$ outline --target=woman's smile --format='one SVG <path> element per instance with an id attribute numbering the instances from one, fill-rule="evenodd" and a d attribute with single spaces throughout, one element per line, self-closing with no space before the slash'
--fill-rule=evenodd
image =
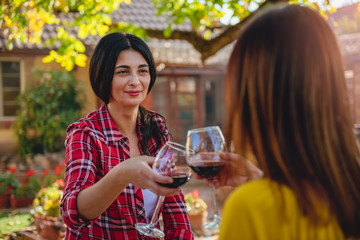
<path id="1" fill-rule="evenodd" d="M 133 97 L 138 96 L 140 95 L 142 91 L 141 90 L 137 91 L 126 91 L 124 92 L 131 96 L 135 96 Z"/>

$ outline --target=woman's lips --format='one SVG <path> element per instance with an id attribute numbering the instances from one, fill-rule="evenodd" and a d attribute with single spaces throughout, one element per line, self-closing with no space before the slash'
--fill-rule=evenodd
<path id="1" fill-rule="evenodd" d="M 124 93 L 126 93 L 131 96 L 136 96 L 141 95 L 139 94 L 143 91 L 127 91 Z"/>

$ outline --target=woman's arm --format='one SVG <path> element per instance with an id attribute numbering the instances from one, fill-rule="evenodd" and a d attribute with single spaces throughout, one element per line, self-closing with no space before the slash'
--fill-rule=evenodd
<path id="1" fill-rule="evenodd" d="M 149 163 L 153 163 L 154 157 L 142 156 L 141 157 L 131 158 L 119 164 L 111 170 L 99 181 L 93 185 L 81 191 L 78 196 L 77 201 L 78 209 L 80 214 L 87 219 L 93 219 L 97 217 L 107 209 L 116 198 L 124 189 L 130 183 L 140 188 L 149 190 L 159 195 L 167 196 L 176 194 L 179 190 L 175 189 L 170 189 L 157 184 L 157 182 L 167 183 L 172 182 L 171 178 L 157 174 L 150 168 Z"/>
<path id="2" fill-rule="evenodd" d="M 176 194 L 179 190 L 166 188 L 159 185 L 155 182 L 161 182 L 165 183 L 172 182 L 171 178 L 159 175 L 152 171 L 149 164 L 155 158 L 147 156 L 144 156 L 127 160 L 119 164 L 112 169 L 101 179 L 96 181 L 98 151 L 93 139 L 88 133 L 79 128 L 74 128 L 69 134 L 66 143 L 66 157 L 65 188 L 61 203 L 61 213 L 65 223 L 70 227 L 77 228 L 87 224 L 88 219 L 94 219 L 104 212 L 129 183 L 144 189 L 148 188 L 155 193 L 167 196 L 169 195 Z"/>

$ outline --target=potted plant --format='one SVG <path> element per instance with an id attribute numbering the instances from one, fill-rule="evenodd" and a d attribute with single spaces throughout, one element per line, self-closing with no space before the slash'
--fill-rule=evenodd
<path id="1" fill-rule="evenodd" d="M 60 216 L 60 203 L 63 192 L 64 183 L 62 179 L 58 179 L 57 181 L 50 186 L 45 188 L 42 188 L 35 197 L 33 204 L 33 209 L 30 211 L 34 219 L 34 223 L 39 234 L 41 238 L 48 239 L 52 239 L 56 240 L 62 238 L 65 230 L 65 226 Z"/>
<path id="2" fill-rule="evenodd" d="M 207 217 L 207 205 L 204 200 L 200 198 L 198 189 L 194 189 L 192 193 L 188 193 L 185 197 L 185 201 L 188 214 L 189 214 L 189 218 L 192 230 L 197 234 L 201 234 L 203 230 L 202 227 L 206 221 Z"/>
<path id="3" fill-rule="evenodd" d="M 52 174 L 48 174 L 50 173 L 46 170 L 43 171 L 43 185 L 44 187 L 48 187 L 52 185 L 54 182 L 61 183 L 61 181 L 63 182 L 65 170 L 65 163 L 64 161 L 60 164 L 62 165 L 56 165 L 54 168 L 54 173 Z M 60 186 L 60 188 L 63 188 L 63 186 Z"/>
<path id="4" fill-rule="evenodd" d="M 31 205 L 34 198 L 37 193 L 41 188 L 41 184 L 39 179 L 37 177 L 33 176 L 36 172 L 32 169 L 29 169 L 25 174 L 23 180 L 19 186 L 13 189 L 10 199 L 10 203 L 12 208 L 26 207 L 27 206 Z"/>
<path id="5" fill-rule="evenodd" d="M 8 208 L 9 206 L 10 201 L 10 197 L 12 190 L 17 188 L 19 184 L 19 183 L 15 176 L 16 168 L 12 167 L 10 167 L 6 173 L 0 173 L 0 208 Z"/>

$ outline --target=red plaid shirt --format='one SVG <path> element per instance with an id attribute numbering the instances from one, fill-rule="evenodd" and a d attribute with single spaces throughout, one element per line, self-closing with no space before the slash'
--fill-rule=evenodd
<path id="1" fill-rule="evenodd" d="M 81 217 L 77 209 L 76 199 L 79 192 L 97 182 L 115 166 L 130 157 L 130 152 L 128 139 L 120 133 L 112 119 L 106 105 L 103 105 L 100 109 L 91 113 L 86 117 L 70 125 L 67 130 L 67 138 L 65 142 L 66 148 L 66 168 L 65 179 L 66 185 L 61 203 L 61 215 L 67 226 L 66 239 L 151 239 L 139 234 L 133 226 L 139 222 L 146 222 L 142 190 L 130 183 L 104 213 L 97 218 L 92 220 L 87 220 Z M 191 230 L 184 200 L 184 195 L 181 193 L 174 196 L 165 198 L 162 210 L 164 225 L 165 239 L 195 239 Z M 170 139 L 169 133 L 164 121 L 158 114 L 153 113 L 154 118 L 160 127 L 163 133 L 162 140 L 162 145 Z M 155 156 L 158 152 L 155 139 L 150 139 L 148 146 L 149 152 L 151 156 Z M 140 133 L 140 138 L 144 128 L 139 119 L 137 126 Z M 139 149 L 142 155 L 144 154 L 139 145 Z"/>

